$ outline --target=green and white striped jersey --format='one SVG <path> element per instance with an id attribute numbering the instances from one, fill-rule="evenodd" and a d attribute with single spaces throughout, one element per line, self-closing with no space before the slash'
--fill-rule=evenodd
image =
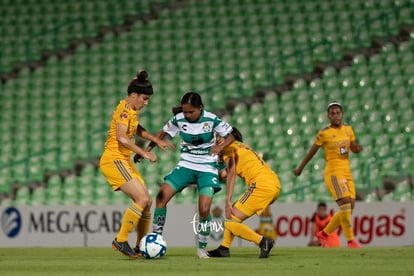
<path id="1" fill-rule="evenodd" d="M 163 131 L 173 137 L 179 134 L 182 139 L 181 146 L 181 158 L 177 166 L 185 167 L 194 170 L 205 172 L 211 172 L 217 174 L 217 156 L 210 156 L 210 148 L 216 143 L 215 133 L 223 137 L 225 137 L 232 132 L 232 128 L 228 123 L 223 121 L 213 113 L 203 110 L 199 121 L 195 122 L 190 122 L 186 120 L 182 112 L 177 114 L 163 127 Z"/>

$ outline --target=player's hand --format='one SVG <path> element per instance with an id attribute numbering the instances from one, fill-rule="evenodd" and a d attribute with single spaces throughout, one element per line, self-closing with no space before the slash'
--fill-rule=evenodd
<path id="1" fill-rule="evenodd" d="M 232 209 L 232 203 L 230 201 L 226 201 L 225 210 L 225 218 L 227 219 L 231 219 Z"/>
<path id="2" fill-rule="evenodd" d="M 175 151 L 175 147 L 171 142 L 158 139 L 157 139 L 156 143 L 159 148 L 165 152 L 167 152 L 166 148 L 170 148 L 171 150 Z"/>
<path id="3" fill-rule="evenodd" d="M 144 156 L 143 157 L 143 158 L 148 159 L 151 163 L 155 163 L 157 159 L 156 155 L 154 153 L 150 152 L 146 152 Z"/>
<path id="4" fill-rule="evenodd" d="M 134 162 L 135 163 L 139 163 L 141 159 L 145 158 L 144 157 L 137 153 L 136 152 L 133 158 Z"/>
<path id="5" fill-rule="evenodd" d="M 210 149 L 210 155 L 213 156 L 218 156 L 221 152 L 222 151 L 221 147 L 217 145 L 213 145 Z"/>
<path id="6" fill-rule="evenodd" d="M 300 167 L 298 167 L 293 170 L 295 171 L 293 171 L 295 176 L 300 176 L 302 172 L 303 169 Z"/>
<path id="7" fill-rule="evenodd" d="M 360 144 L 352 143 L 350 144 L 351 150 L 354 153 L 360 153 L 363 149 L 363 148 Z"/>

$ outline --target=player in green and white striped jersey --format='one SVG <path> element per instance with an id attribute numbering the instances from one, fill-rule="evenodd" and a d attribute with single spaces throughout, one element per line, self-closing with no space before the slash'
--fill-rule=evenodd
<path id="1" fill-rule="evenodd" d="M 164 181 L 156 198 L 156 208 L 154 213 L 153 226 L 153 231 L 162 234 L 165 222 L 166 214 L 166 206 L 169 201 L 177 192 L 181 192 L 184 188 L 196 182 L 199 193 L 199 224 L 197 229 L 202 229 L 198 234 L 198 253 L 199 258 L 208 258 L 208 254 L 205 250 L 210 232 L 210 209 L 213 195 L 221 189 L 218 176 L 218 155 L 224 147 L 230 144 L 235 140 L 231 133 L 232 127 L 214 114 L 205 110 L 200 95 L 194 92 L 188 92 L 182 98 L 181 105 L 176 112 L 175 116 L 165 125 L 161 131 L 157 134 L 159 138 L 163 138 L 167 135 L 173 137 L 179 135 L 182 139 L 180 160 L 173 171 L 164 178 Z M 216 145 L 215 133 L 226 138 L 224 144 Z M 154 145 L 150 145 L 146 150 L 151 150 Z"/>

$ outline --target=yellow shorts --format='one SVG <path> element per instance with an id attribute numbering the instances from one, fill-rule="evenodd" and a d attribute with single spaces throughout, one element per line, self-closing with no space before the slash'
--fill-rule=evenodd
<path id="1" fill-rule="evenodd" d="M 100 168 L 102 173 L 105 177 L 111 186 L 114 191 L 119 190 L 122 185 L 133 179 L 138 179 L 140 183 L 145 184 L 142 177 L 130 159 L 116 159 L 109 154 L 104 152 L 100 160 Z"/>
<path id="2" fill-rule="evenodd" d="M 238 200 L 235 202 L 234 207 L 238 209 L 247 216 L 249 217 L 255 214 L 260 215 L 264 210 L 267 207 L 275 201 L 278 197 L 280 193 L 280 183 L 278 177 L 275 175 L 268 177 L 262 177 L 250 185 L 244 194 L 240 196 Z"/>
<path id="3" fill-rule="evenodd" d="M 347 173 L 331 172 L 329 173 L 325 173 L 324 178 L 326 185 L 332 196 L 335 201 L 342 198 L 349 197 L 353 198 L 354 200 L 356 197 L 355 186 L 351 175 Z"/>

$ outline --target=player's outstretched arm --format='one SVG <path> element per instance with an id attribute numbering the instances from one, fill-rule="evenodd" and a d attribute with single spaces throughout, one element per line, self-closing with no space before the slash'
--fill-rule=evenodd
<path id="1" fill-rule="evenodd" d="M 227 219 L 231 219 L 232 207 L 232 197 L 234 189 L 234 187 L 237 175 L 236 172 L 236 163 L 235 158 L 231 157 L 225 161 L 226 163 L 227 171 L 226 188 L 227 186 L 226 197 L 225 212 L 225 216 Z"/>
<path id="2" fill-rule="evenodd" d="M 161 130 L 154 136 L 156 137 L 161 140 L 162 140 L 167 137 L 171 137 L 169 135 L 162 130 Z M 145 152 L 151 152 L 154 147 L 158 145 L 155 142 L 151 141 L 151 143 L 145 148 Z M 133 159 L 136 164 L 138 162 L 144 157 L 137 153 L 138 154 L 135 154 Z"/>
<path id="3" fill-rule="evenodd" d="M 350 146 L 351 151 L 354 153 L 360 153 L 363 149 L 363 147 L 355 141 L 351 141 Z"/>
<path id="4" fill-rule="evenodd" d="M 175 148 L 173 144 L 168 141 L 166 141 L 159 137 L 158 136 L 159 133 L 158 132 L 155 136 L 153 135 L 140 125 L 139 125 L 137 129 L 137 134 L 144 139 L 151 141 L 154 145 L 151 149 L 156 145 L 157 146 L 162 150 L 165 152 L 166 152 L 166 148 L 170 148 L 171 150 L 175 150 Z M 149 149 L 148 152 L 150 151 Z"/>
<path id="5" fill-rule="evenodd" d="M 311 148 L 304 158 L 300 165 L 296 168 L 295 167 L 294 172 L 295 176 L 300 176 L 302 172 L 302 171 L 307 164 L 313 157 L 319 149 L 319 146 L 313 144 Z"/>
<path id="6" fill-rule="evenodd" d="M 127 133 L 127 126 L 122 124 L 117 124 L 116 127 L 116 138 L 118 141 L 120 143 L 125 147 L 139 155 L 143 158 L 150 160 L 152 162 L 156 162 L 156 158 L 155 154 L 148 152 L 144 151 L 143 149 L 136 145 L 128 138 Z"/>

